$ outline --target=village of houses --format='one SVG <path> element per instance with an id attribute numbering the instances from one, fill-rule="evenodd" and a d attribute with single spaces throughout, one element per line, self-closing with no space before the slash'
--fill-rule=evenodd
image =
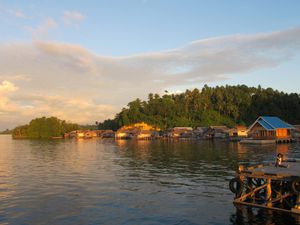
<path id="1" fill-rule="evenodd" d="M 239 141 L 242 143 L 256 143 L 260 144 L 269 143 L 288 143 L 294 141 L 300 141 L 300 125 L 291 125 L 277 117 L 269 116 L 261 116 L 248 127 L 239 125 L 233 128 L 229 128 L 225 126 L 198 127 L 193 129 L 192 127 L 175 127 L 166 131 L 162 131 L 159 129 L 143 122 L 121 127 L 120 129 L 115 132 L 111 130 L 76 130 L 64 135 L 65 138 L 81 138 L 85 139 L 92 138 L 104 138 L 127 139 L 145 140 L 160 139 L 220 139 L 232 141 Z"/>

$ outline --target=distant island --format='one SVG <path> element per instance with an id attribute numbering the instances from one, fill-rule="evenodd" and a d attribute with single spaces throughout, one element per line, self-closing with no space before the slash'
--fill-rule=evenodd
<path id="1" fill-rule="evenodd" d="M 233 127 L 236 125 L 248 125 L 261 115 L 277 116 L 291 124 L 300 124 L 300 95 L 296 93 L 289 93 L 280 92 L 271 88 L 264 89 L 260 87 L 248 87 L 244 85 L 230 86 L 229 85 L 212 87 L 205 85 L 201 90 L 197 89 L 187 90 L 183 93 L 175 94 L 166 92 L 162 95 L 149 93 L 147 102 L 137 99 L 128 103 L 127 107 L 123 108 L 120 112 L 116 114 L 114 119 L 108 119 L 100 123 L 96 122 L 96 125 L 92 125 L 82 126 L 53 117 L 47 118 L 45 117 L 33 119 L 29 124 L 17 127 L 11 131 L 7 130 L 15 138 L 44 138 L 63 137 L 64 134 L 77 129 L 89 129 L 110 130 L 117 131 L 120 127 L 142 122 L 144 122 L 164 130 L 175 127 L 206 127 L 215 125 Z"/>
<path id="2" fill-rule="evenodd" d="M 3 131 L 0 131 L 0 135 L 5 135 L 13 133 L 12 132 L 12 130 L 7 129 Z"/>
<path id="3" fill-rule="evenodd" d="M 45 118 L 47 117 L 41 117 L 43 118 L 38 118 L 31 120 L 29 124 L 21 126 L 19 126 L 13 129 L 12 134 L 13 138 L 54 138 L 59 137 L 57 138 L 63 137 L 64 134 L 73 130 L 75 130 L 79 129 L 79 125 L 77 124 L 66 122 L 65 120 L 61 120 L 55 117 Z"/>

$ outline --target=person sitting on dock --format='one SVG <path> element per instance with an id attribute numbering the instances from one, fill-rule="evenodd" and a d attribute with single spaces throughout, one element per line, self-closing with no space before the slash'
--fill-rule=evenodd
<path id="1" fill-rule="evenodd" d="M 282 167 L 286 168 L 289 166 L 287 165 L 288 166 L 282 165 L 283 159 L 283 154 L 279 153 L 278 152 L 275 163 L 275 167 Z"/>

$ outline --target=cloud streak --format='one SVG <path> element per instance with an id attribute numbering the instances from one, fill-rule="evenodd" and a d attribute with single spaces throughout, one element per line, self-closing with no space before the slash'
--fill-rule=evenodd
<path id="1" fill-rule="evenodd" d="M 22 11 L 18 10 L 8 9 L 7 12 L 8 13 L 18 18 L 25 19 L 29 19 L 29 17 L 25 15 Z"/>
<path id="2" fill-rule="evenodd" d="M 24 27 L 30 32 L 31 32 L 33 40 L 35 40 L 46 39 L 48 36 L 50 30 L 56 28 L 57 26 L 57 24 L 53 18 L 49 17 L 48 17 L 41 23 L 35 27 Z"/>
<path id="3" fill-rule="evenodd" d="M 65 25 L 70 26 L 78 26 L 78 23 L 82 22 L 85 18 L 85 16 L 79 12 L 75 11 L 64 11 L 63 16 L 63 20 L 65 24 Z"/>
<path id="4" fill-rule="evenodd" d="M 300 52 L 300 27 L 275 32 L 250 35 L 235 35 L 195 41 L 177 49 L 119 57 L 102 56 L 94 53 L 78 45 L 54 42 L 36 41 L 29 43 L 13 43 L 0 45 L 0 82 L 2 88 L 9 86 L 7 82 L 17 88 L 8 95 L 2 93 L 1 104 L 9 109 L 8 113 L 3 106 L 0 110 L 0 123 L 8 126 L 23 122 L 37 116 L 46 115 L 52 115 L 76 122 L 85 123 L 99 121 L 112 116 L 129 101 L 137 97 L 144 98 L 148 92 L 157 92 L 180 85 L 198 85 L 209 82 L 227 79 L 234 75 L 240 75 L 254 71 L 274 67 L 291 59 Z M 8 124 L 8 119 L 13 122 Z"/>

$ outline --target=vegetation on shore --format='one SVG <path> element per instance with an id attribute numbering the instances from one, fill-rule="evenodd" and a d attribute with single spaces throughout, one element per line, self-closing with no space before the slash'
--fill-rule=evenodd
<path id="1" fill-rule="evenodd" d="M 143 121 L 149 124 L 157 126 L 163 129 L 179 126 L 187 126 L 196 127 L 200 126 L 223 125 L 231 127 L 237 124 L 250 125 L 259 115 L 264 115 L 277 116 L 292 124 L 300 124 L 300 95 L 296 93 L 289 94 L 275 90 L 271 88 L 264 89 L 260 87 L 248 87 L 244 85 L 208 87 L 206 84 L 202 89 L 187 90 L 183 93 L 177 94 L 170 94 L 167 92 L 162 96 L 150 93 L 147 101 L 141 101 L 139 98 L 131 102 L 116 115 L 114 119 L 105 120 L 103 123 L 99 123 L 98 128 L 103 129 L 111 129 L 115 130 L 121 126 Z"/>
<path id="2" fill-rule="evenodd" d="M 11 134 L 12 132 L 12 130 L 7 129 L 5 130 L 0 132 L 0 136 L 1 135 Z"/>
<path id="3" fill-rule="evenodd" d="M 63 120 L 61 120 L 55 117 L 45 118 L 47 117 L 40 117 L 42 118 L 37 118 L 30 121 L 31 122 L 27 125 L 19 126 L 13 129 L 12 134 L 14 139 L 15 138 L 44 138 L 61 137 L 65 134 L 64 133 L 79 129 L 79 125 L 73 123 L 69 123 Z"/>
<path id="4" fill-rule="evenodd" d="M 70 123 L 55 117 L 48 118 L 44 117 L 34 119 L 27 125 L 17 127 L 11 131 L 5 131 L 12 133 L 14 138 L 41 138 L 62 137 L 64 134 L 73 130 L 84 129 L 101 129 L 106 130 L 110 129 L 115 131 L 122 126 L 141 122 L 145 122 L 164 130 L 174 127 L 193 127 L 217 125 L 225 125 L 229 127 L 233 127 L 237 124 L 244 125 L 249 125 L 259 116 L 264 115 L 277 116 L 291 124 L 300 124 L 300 95 L 296 93 L 289 94 L 275 90 L 271 88 L 264 89 L 260 87 L 248 87 L 244 85 L 208 87 L 206 84 L 202 89 L 187 90 L 183 93 L 175 94 L 170 94 L 166 91 L 162 96 L 150 93 L 147 101 L 142 101 L 138 99 L 128 103 L 127 107 L 123 108 L 121 112 L 117 113 L 114 119 L 108 119 L 101 123 L 96 122 L 96 125 L 79 126 L 78 124 Z"/>

